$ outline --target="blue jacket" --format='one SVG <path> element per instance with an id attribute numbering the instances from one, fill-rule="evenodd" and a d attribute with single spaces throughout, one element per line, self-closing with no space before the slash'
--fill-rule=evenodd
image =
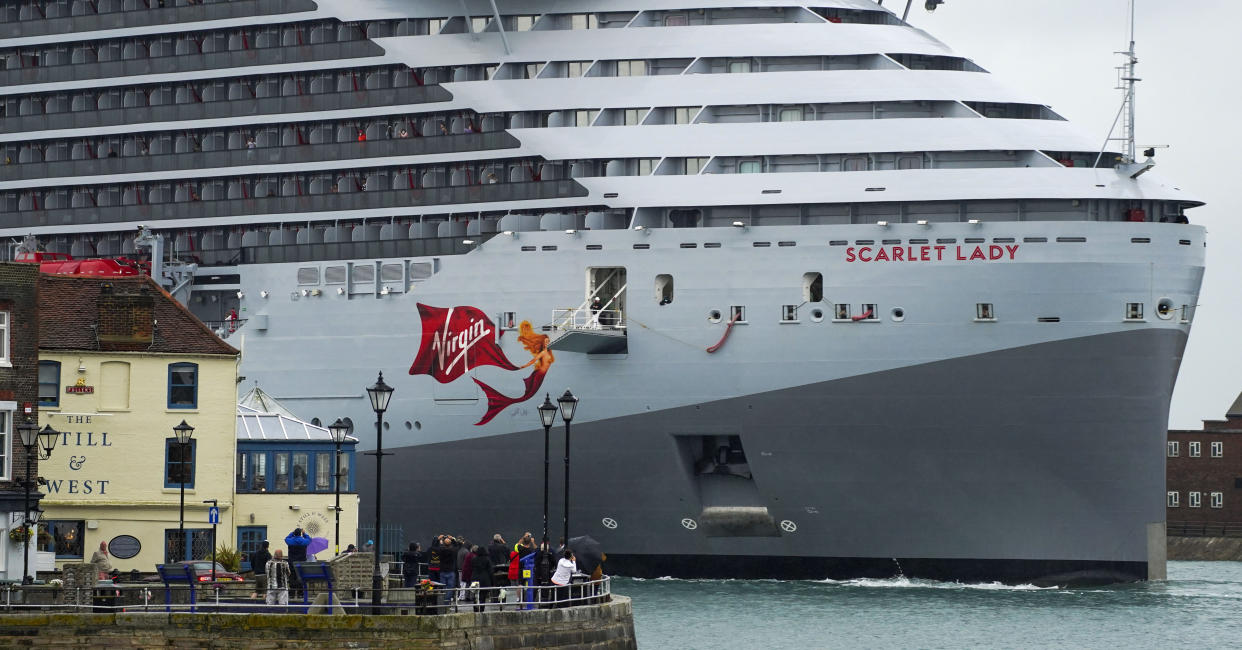
<path id="1" fill-rule="evenodd" d="M 289 549 L 289 561 L 294 562 L 304 562 L 307 558 L 307 548 L 311 541 L 311 537 L 304 532 L 301 536 L 291 533 L 284 539 Z"/>

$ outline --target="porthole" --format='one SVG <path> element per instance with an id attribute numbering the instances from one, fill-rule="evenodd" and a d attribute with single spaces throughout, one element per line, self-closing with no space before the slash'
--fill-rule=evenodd
<path id="1" fill-rule="evenodd" d="M 1172 318 L 1175 312 L 1175 306 L 1173 302 L 1170 298 L 1165 297 L 1158 300 L 1156 311 L 1158 318 L 1166 320 Z"/>
<path id="2" fill-rule="evenodd" d="M 422 426 L 421 421 L 415 421 L 414 424 L 415 429 L 421 430 Z"/>
<path id="3" fill-rule="evenodd" d="M 721 322 L 721 312 L 718 310 L 710 310 L 708 318 L 709 322 L 716 323 Z"/>
<path id="4" fill-rule="evenodd" d="M 899 307 L 894 307 L 890 313 L 890 317 L 892 321 L 897 322 L 902 322 L 905 318 L 905 313 L 903 308 Z"/>
<path id="5" fill-rule="evenodd" d="M 822 309 L 816 309 L 811 310 L 811 317 L 812 321 L 817 322 L 821 322 L 824 318 L 824 313 Z"/>
<path id="6" fill-rule="evenodd" d="M 413 426 L 412 422 L 408 420 L 404 422 L 404 425 L 407 430 L 412 430 Z"/>

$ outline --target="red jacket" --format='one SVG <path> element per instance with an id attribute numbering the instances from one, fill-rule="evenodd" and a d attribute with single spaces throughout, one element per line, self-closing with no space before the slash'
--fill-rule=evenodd
<path id="1" fill-rule="evenodd" d="M 520 567 L 519 554 L 515 551 L 510 551 L 510 557 L 508 575 L 510 581 L 514 584 L 516 584 L 520 577 Z"/>

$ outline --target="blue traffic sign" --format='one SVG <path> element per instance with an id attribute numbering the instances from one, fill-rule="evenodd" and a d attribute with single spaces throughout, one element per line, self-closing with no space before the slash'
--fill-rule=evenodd
<path id="1" fill-rule="evenodd" d="M 209 519 L 208 523 L 215 525 L 220 523 L 220 512 L 218 507 L 212 506 L 208 510 Z"/>

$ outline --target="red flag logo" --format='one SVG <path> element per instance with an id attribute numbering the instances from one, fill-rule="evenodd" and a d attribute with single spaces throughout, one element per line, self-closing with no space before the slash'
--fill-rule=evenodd
<path id="1" fill-rule="evenodd" d="M 408 374 L 424 374 L 432 376 L 440 383 L 452 382 L 473 368 L 484 366 L 497 366 L 507 370 L 518 370 L 518 366 L 511 363 L 496 342 L 496 327 L 483 311 L 473 307 L 438 308 L 419 303 L 418 307 L 422 325 L 422 337 L 419 352 Z"/>

